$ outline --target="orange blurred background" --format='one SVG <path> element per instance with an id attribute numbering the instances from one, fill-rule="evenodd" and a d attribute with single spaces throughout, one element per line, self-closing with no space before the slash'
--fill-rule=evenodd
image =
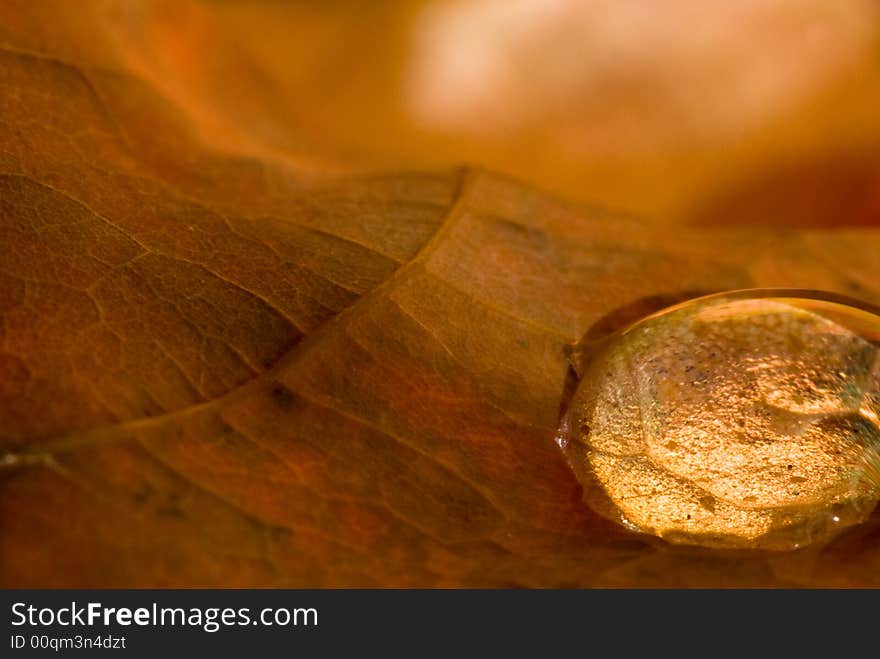
<path id="1" fill-rule="evenodd" d="M 108 27 L 108 41 L 139 72 L 192 115 L 207 142 L 324 171 L 421 168 L 470 163 L 504 172 L 577 202 L 588 201 L 669 221 L 836 225 L 880 223 L 880 4 L 874 0 L 664 0 L 648 3 L 631 0 L 453 0 L 192 2 L 163 0 L 143 3 L 96 3 L 90 7 Z M 99 46 L 76 56 L 102 60 Z M 52 41 L 50 24 L 43 38 Z"/>

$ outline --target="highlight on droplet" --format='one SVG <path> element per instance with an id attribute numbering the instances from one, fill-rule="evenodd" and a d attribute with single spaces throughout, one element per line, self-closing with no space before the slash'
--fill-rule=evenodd
<path id="1" fill-rule="evenodd" d="M 727 548 L 794 549 L 825 539 L 867 519 L 880 497 L 880 318 L 869 306 L 833 295 L 808 291 L 746 290 L 698 298 L 656 313 L 597 343 L 582 345 L 579 381 L 560 424 L 559 442 L 584 488 L 586 501 L 598 512 L 635 531 L 655 535 L 673 543 Z"/>

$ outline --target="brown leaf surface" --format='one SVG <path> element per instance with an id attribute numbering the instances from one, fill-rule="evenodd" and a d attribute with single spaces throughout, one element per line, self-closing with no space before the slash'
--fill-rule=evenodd
<path id="1" fill-rule="evenodd" d="M 622 308 L 682 294 L 757 286 L 817 287 L 880 302 L 880 233 L 871 227 L 808 229 L 704 223 L 671 231 L 666 225 L 557 201 L 517 181 L 476 168 L 356 175 L 314 130 L 299 132 L 275 81 L 223 37 L 209 8 L 188 4 L 174 20 L 149 5 L 7 3 L 0 10 L 0 473 L 0 582 L 5 586 L 265 586 L 878 585 L 880 522 L 876 519 L 821 549 L 792 554 L 711 552 L 674 548 L 633 535 L 599 518 L 581 501 L 581 489 L 553 439 L 568 366 L 566 348 Z M 157 16 L 189 26 L 184 38 L 156 29 Z M 213 61 L 223 71 L 252 72 L 232 79 L 203 68 Z M 221 88 L 243 121 L 214 101 Z"/>

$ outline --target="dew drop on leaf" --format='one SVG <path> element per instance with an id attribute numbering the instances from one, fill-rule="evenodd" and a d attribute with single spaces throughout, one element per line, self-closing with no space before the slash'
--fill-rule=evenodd
<path id="1" fill-rule="evenodd" d="M 695 299 L 654 314 L 601 341 L 580 345 L 579 381 L 561 421 L 559 442 L 584 488 L 586 502 L 598 512 L 632 530 L 655 535 L 673 543 L 728 548 L 795 549 L 829 537 L 868 518 L 880 495 L 880 316 L 863 303 L 809 291 L 753 290 L 719 294 Z"/>

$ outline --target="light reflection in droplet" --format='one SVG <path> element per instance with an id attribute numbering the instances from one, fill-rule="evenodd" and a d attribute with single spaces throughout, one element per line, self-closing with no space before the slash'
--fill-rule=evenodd
<path id="1" fill-rule="evenodd" d="M 560 425 L 559 442 L 584 486 L 586 499 L 596 510 L 632 529 L 660 536 L 672 542 L 722 547 L 793 549 L 830 536 L 840 529 L 865 521 L 880 496 L 880 347 L 880 317 L 871 309 L 832 296 L 802 291 L 742 291 L 696 299 L 654 315 L 596 345 L 587 346 L 579 384 Z"/>

